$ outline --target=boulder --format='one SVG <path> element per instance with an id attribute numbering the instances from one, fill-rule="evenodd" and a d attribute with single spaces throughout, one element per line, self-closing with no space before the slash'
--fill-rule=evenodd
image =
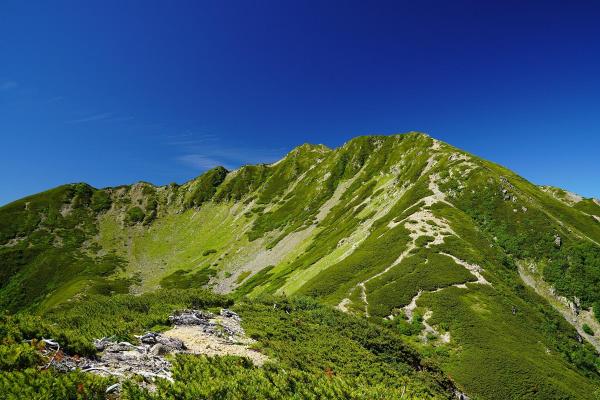
<path id="1" fill-rule="evenodd" d="M 94 340 L 94 345 L 97 351 L 104 351 L 108 345 L 112 344 L 114 343 L 107 338 L 105 337 L 103 338 Z"/>
<path id="2" fill-rule="evenodd" d="M 172 352 L 174 350 L 170 347 L 162 344 L 161 343 L 157 343 L 150 348 L 149 353 L 150 354 L 154 356 L 163 356 L 168 354 Z"/>
<path id="3" fill-rule="evenodd" d="M 159 344 L 167 347 L 173 350 L 184 350 L 185 348 L 184 344 L 181 340 L 174 338 L 164 336 L 159 333 L 153 332 L 149 332 L 139 337 L 140 342 L 147 345 L 154 345 Z"/>
<path id="4" fill-rule="evenodd" d="M 220 314 L 222 316 L 228 318 L 230 318 L 238 322 L 242 320 L 241 319 L 238 314 L 228 309 L 221 309 Z"/>
<path id="5" fill-rule="evenodd" d="M 132 344 L 128 342 L 122 342 L 116 343 L 112 342 L 105 346 L 104 352 L 110 352 L 114 353 L 130 351 L 137 351 L 138 349 L 137 347 Z"/>
<path id="6" fill-rule="evenodd" d="M 160 335 L 159 334 L 156 338 L 156 343 L 169 348 L 173 350 L 178 350 L 178 351 L 186 349 L 184 343 L 180 339 L 168 337 Z"/>
<path id="7" fill-rule="evenodd" d="M 172 324 L 177 325 L 202 325 L 208 322 L 211 318 L 215 317 L 213 313 L 196 310 L 185 310 L 174 314 L 176 315 L 169 316 L 169 320 Z"/>
<path id="8" fill-rule="evenodd" d="M 555 235 L 554 238 L 554 245 L 557 247 L 561 247 L 562 243 L 562 239 L 559 235 Z"/>
<path id="9" fill-rule="evenodd" d="M 158 335 L 159 337 L 159 333 L 153 332 L 147 332 L 147 333 L 139 337 L 140 342 L 144 344 L 156 344 L 156 339 Z"/>

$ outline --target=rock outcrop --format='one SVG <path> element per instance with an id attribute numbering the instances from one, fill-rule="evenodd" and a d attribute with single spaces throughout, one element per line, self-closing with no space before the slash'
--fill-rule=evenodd
<path id="1" fill-rule="evenodd" d="M 58 343 L 51 340 L 44 339 L 47 343 L 44 353 L 51 360 L 46 367 L 54 367 L 57 371 L 66 372 L 76 370 L 108 376 L 116 376 L 122 378 L 128 378 L 135 375 L 144 378 L 141 384 L 151 387 L 156 378 L 171 380 L 171 364 L 168 359 L 169 355 L 180 353 L 203 354 L 207 356 L 222 355 L 235 355 L 249 358 L 257 365 L 262 365 L 267 357 L 248 347 L 255 341 L 246 337 L 238 314 L 228 309 L 222 309 L 218 315 L 203 310 L 185 310 L 174 313 L 169 319 L 175 327 L 165 332 L 149 332 L 137 337 L 139 345 L 124 341 L 115 341 L 109 338 L 94 339 L 94 344 L 99 354 L 94 358 L 63 354 Z M 107 393 L 119 391 L 119 385 L 113 385 L 107 389 Z"/>

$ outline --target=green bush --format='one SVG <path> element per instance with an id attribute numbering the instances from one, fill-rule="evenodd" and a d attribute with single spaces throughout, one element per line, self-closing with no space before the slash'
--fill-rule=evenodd
<path id="1" fill-rule="evenodd" d="M 402 318 L 397 318 L 396 323 L 397 331 L 403 335 L 409 336 L 413 336 L 418 335 L 422 331 L 423 327 L 421 323 L 417 318 L 413 318 L 410 322 Z"/>
<path id="2" fill-rule="evenodd" d="M 0 392 L 3 398 L 10 399 L 57 399 L 72 400 L 87 399 L 94 400 L 107 399 L 105 392 L 107 387 L 116 382 L 116 378 L 103 378 L 97 375 L 80 372 L 61 373 L 50 370 L 40 371 L 35 368 L 31 368 L 21 371 L 4 371 L 0 372 Z"/>
<path id="3" fill-rule="evenodd" d="M 196 207 L 212 199 L 216 192 L 218 187 L 223 183 L 228 172 L 224 167 L 217 167 L 205 172 L 192 183 L 192 190 L 185 200 L 185 207 Z"/>
<path id="4" fill-rule="evenodd" d="M 36 348 L 29 344 L 21 343 L 22 344 L 4 345 L 0 345 L 0 371 L 5 370 L 19 370 L 36 366 L 42 359 L 41 355 Z"/>
<path id="5" fill-rule="evenodd" d="M 596 246 L 588 242 L 583 242 L 575 244 L 566 244 L 548 263 L 543 272 L 545 281 L 553 283 L 558 293 L 569 296 L 577 296 L 581 301 L 583 307 L 587 308 L 600 301 L 600 246 Z"/>
<path id="6" fill-rule="evenodd" d="M 207 267 L 195 272 L 192 272 L 183 270 L 179 270 L 161 279 L 160 283 L 161 287 L 168 289 L 175 289 L 200 288 L 209 283 L 211 277 L 216 275 L 217 271 Z"/>
<path id="7" fill-rule="evenodd" d="M 108 193 L 103 190 L 95 190 L 91 198 L 91 208 L 96 212 L 101 212 L 110 209 L 112 201 Z"/>
<path id="8" fill-rule="evenodd" d="M 144 220 L 145 214 L 143 210 L 139 207 L 135 206 L 136 207 L 129 208 L 127 211 L 126 218 L 126 222 L 133 224 L 141 222 Z"/>
<path id="9" fill-rule="evenodd" d="M 338 375 L 334 369 L 326 368 L 318 373 L 310 373 L 295 368 L 291 369 L 269 364 L 262 368 L 254 367 L 249 360 L 236 357 L 197 357 L 181 354 L 174 362 L 174 383 L 170 384 L 164 381 L 159 382 L 156 392 L 151 392 L 129 383 L 124 386 L 124 394 L 127 398 L 140 399 L 226 399 L 243 400 L 247 399 L 272 400 L 303 399 L 401 399 L 444 398 L 443 396 L 422 386 L 418 386 L 405 379 L 399 379 L 398 384 L 392 386 L 379 382 L 372 382 L 360 377 Z"/>
<path id="10" fill-rule="evenodd" d="M 236 280 L 236 283 L 239 284 L 243 282 L 252 272 L 253 271 L 242 271 L 244 272 L 240 273 Z"/>

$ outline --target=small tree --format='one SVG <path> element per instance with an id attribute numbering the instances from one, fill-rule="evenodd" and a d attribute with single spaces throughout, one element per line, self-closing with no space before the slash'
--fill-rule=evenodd
<path id="1" fill-rule="evenodd" d="M 138 206 L 130 208 L 127 212 L 126 221 L 131 224 L 139 223 L 140 222 L 144 219 L 145 215 L 144 211 L 139 207 L 136 207 Z"/>

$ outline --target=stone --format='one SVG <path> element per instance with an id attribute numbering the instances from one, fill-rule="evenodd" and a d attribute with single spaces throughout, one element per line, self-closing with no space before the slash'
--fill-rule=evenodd
<path id="1" fill-rule="evenodd" d="M 109 394 L 114 392 L 118 392 L 120 389 L 121 384 L 120 383 L 116 383 L 114 384 L 109 386 L 105 391 L 106 394 Z"/>
<path id="2" fill-rule="evenodd" d="M 470 400 L 470 396 L 469 398 L 465 393 L 461 392 L 458 390 L 456 390 L 455 393 L 456 399 L 461 400 Z"/>
<path id="3" fill-rule="evenodd" d="M 95 346 L 97 351 L 104 351 L 106 347 L 112 343 L 110 340 L 104 337 L 105 338 L 99 339 L 95 339 L 94 342 L 94 346 Z"/>
<path id="4" fill-rule="evenodd" d="M 139 337 L 138 337 L 141 343 L 152 346 L 158 344 L 169 348 L 173 350 L 181 350 L 185 349 L 184 343 L 178 339 L 164 336 L 159 333 L 153 332 L 149 332 Z"/>
<path id="5" fill-rule="evenodd" d="M 122 342 L 116 343 L 112 342 L 108 344 L 105 347 L 104 351 L 107 352 L 118 353 L 116 352 L 134 351 L 138 350 L 138 348 L 132 344 L 128 342 Z"/>
<path id="6" fill-rule="evenodd" d="M 220 315 L 224 317 L 233 319 L 238 322 L 242 320 L 241 319 L 238 314 L 228 309 L 221 309 L 220 314 Z"/>
<path id="7" fill-rule="evenodd" d="M 169 317 L 169 321 L 173 324 L 178 325 L 202 325 L 206 323 L 210 319 L 214 317 L 213 313 L 196 310 L 185 310 Z"/>
<path id="8" fill-rule="evenodd" d="M 561 247 L 562 243 L 562 239 L 559 235 L 555 235 L 554 238 L 554 245 L 557 247 Z"/>
<path id="9" fill-rule="evenodd" d="M 163 356 L 168 354 L 172 352 L 173 349 L 171 347 L 164 345 L 160 343 L 157 343 L 150 348 L 149 353 L 150 354 L 156 356 Z"/>
<path id="10" fill-rule="evenodd" d="M 159 336 L 156 336 L 156 343 L 174 350 L 183 350 L 186 348 L 185 347 L 184 343 L 180 340 L 176 338 L 166 337 L 161 335 L 157 335 Z"/>
<path id="11" fill-rule="evenodd" d="M 140 342 L 146 344 L 154 344 L 157 342 L 156 337 L 160 334 L 153 332 L 147 332 L 147 333 L 139 337 Z"/>

